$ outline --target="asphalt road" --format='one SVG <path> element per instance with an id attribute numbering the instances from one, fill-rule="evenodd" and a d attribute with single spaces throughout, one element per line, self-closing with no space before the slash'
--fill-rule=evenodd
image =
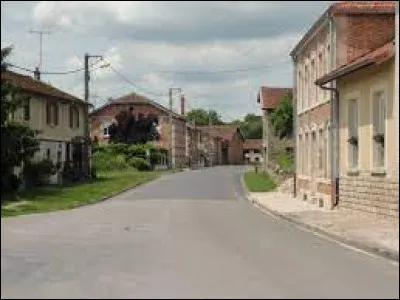
<path id="1" fill-rule="evenodd" d="M 1 298 L 245 298 L 399 298 L 399 267 L 388 261 L 351 250 L 263 214 L 242 198 L 239 181 L 241 171 L 240 167 L 220 167 L 211 169 L 183 172 L 167 176 L 102 203 L 73 210 L 47 214 L 1 219 Z"/>

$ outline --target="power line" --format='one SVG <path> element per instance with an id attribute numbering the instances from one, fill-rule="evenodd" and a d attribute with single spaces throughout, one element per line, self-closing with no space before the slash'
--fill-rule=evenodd
<path id="1" fill-rule="evenodd" d="M 66 75 L 75 73 L 86 70 L 85 69 L 83 66 L 83 68 L 62 72 L 50 72 L 46 71 L 40 72 L 41 74 L 48 75 Z M 35 70 L 30 69 L 26 68 L 13 64 L 9 64 L 9 66 L 17 69 L 33 73 Z M 90 65 L 90 67 L 92 67 L 99 63 L 102 60 L 98 60 Z"/>
<path id="2" fill-rule="evenodd" d="M 136 89 L 140 90 L 147 94 L 152 95 L 156 97 L 162 97 L 167 96 L 167 94 L 157 93 L 151 92 L 145 89 L 140 87 L 134 83 L 128 78 L 123 74 L 117 70 L 109 63 L 110 64 L 109 67 L 113 72 L 126 82 L 131 85 Z"/>

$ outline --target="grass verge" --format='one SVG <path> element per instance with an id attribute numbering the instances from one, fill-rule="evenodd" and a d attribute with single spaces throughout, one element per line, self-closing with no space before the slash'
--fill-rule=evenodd
<path id="1" fill-rule="evenodd" d="M 251 192 L 266 192 L 274 190 L 277 186 L 277 185 L 273 179 L 269 174 L 265 173 L 256 173 L 252 171 L 249 171 L 244 174 L 244 180 L 248 190 Z"/>
<path id="2" fill-rule="evenodd" d="M 48 212 L 60 210 L 70 209 L 84 205 L 96 203 L 103 198 L 128 188 L 132 188 L 136 186 L 157 178 L 163 174 L 170 173 L 176 171 L 165 171 L 141 172 L 130 170 L 116 172 L 100 173 L 97 178 L 83 183 L 79 183 L 66 186 L 54 185 L 42 187 L 22 192 L 17 195 L 10 196 L 2 200 L 1 209 L 1 217 L 7 217 L 27 214 Z"/>

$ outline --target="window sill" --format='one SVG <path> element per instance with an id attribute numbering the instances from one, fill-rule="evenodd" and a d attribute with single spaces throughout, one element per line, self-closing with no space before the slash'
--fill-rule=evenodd
<path id="1" fill-rule="evenodd" d="M 381 177 L 385 177 L 386 175 L 386 171 L 384 170 L 372 170 L 371 172 L 371 176 Z"/>
<path id="2" fill-rule="evenodd" d="M 347 176 L 358 176 L 360 175 L 360 171 L 356 169 L 352 169 L 347 171 Z"/>

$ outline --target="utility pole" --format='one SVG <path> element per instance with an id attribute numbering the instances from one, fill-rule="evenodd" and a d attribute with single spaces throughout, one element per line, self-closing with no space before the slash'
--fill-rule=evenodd
<path id="1" fill-rule="evenodd" d="M 102 59 L 104 57 L 100 55 L 90 55 L 87 53 L 85 53 L 84 58 L 84 90 L 85 88 L 84 99 L 87 104 L 84 109 L 85 110 L 84 115 L 85 116 L 84 121 L 84 140 L 85 138 L 83 153 L 83 161 L 85 165 L 84 168 L 87 175 L 91 177 L 91 165 L 89 152 L 90 150 L 90 134 L 88 114 L 89 112 L 89 82 L 90 78 L 89 67 L 89 58 L 98 58 Z"/>
<path id="2" fill-rule="evenodd" d="M 181 92 L 181 88 L 169 88 L 169 167 L 171 170 L 174 166 L 173 161 L 173 97 L 173 91 Z"/>
<path id="3" fill-rule="evenodd" d="M 36 34 L 40 35 L 39 36 L 40 43 L 39 54 L 39 64 L 38 66 L 39 72 L 42 66 L 42 51 L 43 35 L 46 34 L 48 35 L 52 33 L 50 31 L 38 30 L 30 30 L 29 33 Z"/>

